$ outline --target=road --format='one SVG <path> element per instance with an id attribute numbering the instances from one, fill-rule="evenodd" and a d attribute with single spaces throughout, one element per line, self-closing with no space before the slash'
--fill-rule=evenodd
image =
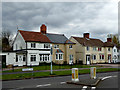
<path id="1" fill-rule="evenodd" d="M 2 82 L 2 86 L 3 90 L 5 89 L 6 90 L 6 88 L 8 88 L 12 90 L 22 89 L 27 88 L 39 88 L 37 89 L 42 88 L 74 88 L 78 89 L 76 88 L 83 90 L 88 90 L 86 89 L 93 90 L 101 88 L 111 88 L 113 90 L 113 88 L 118 88 L 118 72 L 110 72 L 108 73 L 97 73 L 97 77 L 101 77 L 105 79 L 99 83 L 96 87 L 90 87 L 86 86 L 78 85 L 67 84 L 66 81 L 71 81 L 71 76 L 64 76 L 45 78 L 29 79 L 21 80 L 5 81 Z M 84 78 L 89 77 L 89 74 L 82 74 L 84 75 L 79 75 L 79 78 Z"/>

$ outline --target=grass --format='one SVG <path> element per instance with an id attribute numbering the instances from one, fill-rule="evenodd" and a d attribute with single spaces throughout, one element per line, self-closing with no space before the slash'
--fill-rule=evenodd
<path id="1" fill-rule="evenodd" d="M 71 65 L 73 66 L 67 65 L 53 65 L 53 70 L 60 69 L 65 69 L 78 68 L 88 68 L 93 67 L 93 66 L 85 65 Z M 42 65 L 40 66 L 34 66 L 32 67 L 34 71 L 45 70 L 50 70 L 50 65 Z M 9 70 L 3 71 L 2 72 L 21 72 L 22 71 L 22 67 L 21 69 L 14 69 L 14 71 L 13 70 Z M 96 67 L 102 67 L 100 66 L 95 66 Z M 26 68 L 31 68 L 29 67 L 23 67 Z"/>
<path id="2" fill-rule="evenodd" d="M 51 76 L 50 72 L 35 72 L 35 74 L 34 72 L 32 76 L 32 73 L 16 74 L 2 75 L 2 80 L 6 80 L 17 79 L 22 79 L 36 77 L 42 77 Z M 53 75 L 57 76 L 58 75 L 71 75 L 72 71 L 71 70 L 67 70 L 65 71 L 55 71 L 54 70 Z M 120 69 L 116 68 L 104 68 L 100 69 L 97 69 L 97 73 L 100 72 L 114 71 L 120 71 Z M 90 73 L 90 69 L 86 69 L 82 70 L 79 70 L 79 74 L 83 74 Z"/>

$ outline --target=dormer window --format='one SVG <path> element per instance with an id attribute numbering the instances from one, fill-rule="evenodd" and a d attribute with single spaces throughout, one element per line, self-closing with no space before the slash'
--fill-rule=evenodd
<path id="1" fill-rule="evenodd" d="M 31 48 L 35 48 L 36 46 L 36 44 L 35 43 L 31 43 Z"/>
<path id="2" fill-rule="evenodd" d="M 72 49 L 72 45 L 69 45 L 69 48 Z"/>

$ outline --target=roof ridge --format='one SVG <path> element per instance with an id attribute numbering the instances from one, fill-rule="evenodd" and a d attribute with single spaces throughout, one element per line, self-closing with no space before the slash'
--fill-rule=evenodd
<path id="1" fill-rule="evenodd" d="M 58 35 L 62 35 L 63 36 L 65 34 L 60 34 L 50 33 L 46 33 L 49 34 Z"/>
<path id="2" fill-rule="evenodd" d="M 41 32 L 29 31 L 23 30 L 19 30 L 17 31 L 28 32 L 37 33 L 41 33 Z"/>

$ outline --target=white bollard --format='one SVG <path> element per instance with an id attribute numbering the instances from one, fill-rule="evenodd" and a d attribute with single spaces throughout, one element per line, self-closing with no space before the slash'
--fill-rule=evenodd
<path id="1" fill-rule="evenodd" d="M 79 81 L 78 74 L 78 68 L 72 68 L 72 81 L 74 82 L 78 82 Z"/>
<path id="2" fill-rule="evenodd" d="M 90 71 L 90 75 L 91 79 L 96 79 L 96 67 L 91 67 Z"/>

